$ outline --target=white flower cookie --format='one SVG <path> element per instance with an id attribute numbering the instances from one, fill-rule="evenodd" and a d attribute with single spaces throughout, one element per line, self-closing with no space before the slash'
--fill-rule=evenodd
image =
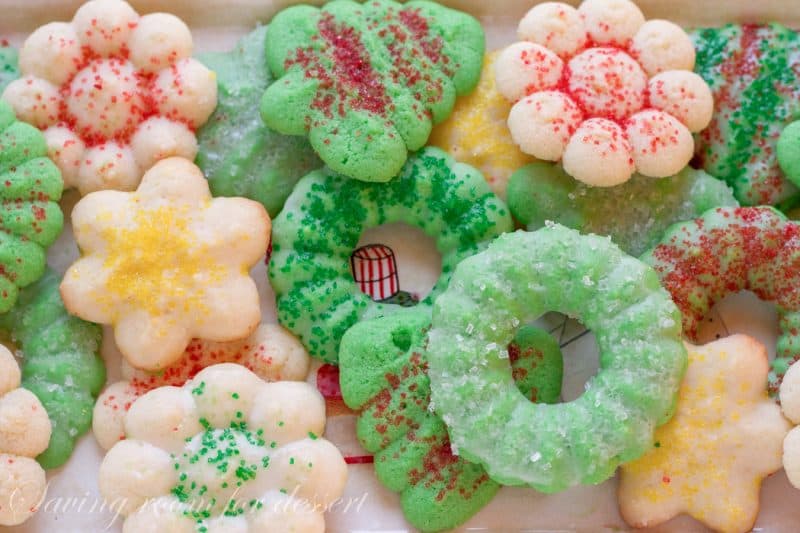
<path id="1" fill-rule="evenodd" d="M 713 99 L 708 85 L 694 72 L 695 50 L 689 37 L 679 26 L 663 20 L 646 21 L 637 6 L 629 0 L 586 0 L 576 9 L 560 2 L 546 2 L 533 7 L 518 25 L 519 41 L 502 51 L 495 65 L 497 90 L 514 104 L 508 116 L 508 124 L 512 137 L 524 152 L 542 160 L 562 161 L 565 171 L 577 179 L 590 185 L 607 187 L 626 182 L 635 172 L 657 178 L 675 175 L 689 163 L 694 151 L 692 133 L 702 130 L 710 122 L 713 110 Z"/>
<path id="2" fill-rule="evenodd" d="M 783 414 L 796 426 L 787 435 L 783 443 L 783 465 L 790 483 L 795 487 L 800 489 L 800 364 L 794 363 L 785 374 L 779 390 L 779 397 Z"/>
<path id="3" fill-rule="evenodd" d="M 260 323 L 260 304 L 256 285 L 247 271 L 264 256 L 268 245 L 271 222 L 262 204 L 242 198 L 212 198 L 203 174 L 190 160 L 171 158 L 159 162 L 145 174 L 136 192 L 102 191 L 89 194 L 76 205 L 72 213 L 73 231 L 83 256 L 67 270 L 61 285 L 61 293 L 67 310 L 85 320 L 113 325 L 116 342 L 125 358 L 134 367 L 150 371 L 163 369 L 181 357 L 193 337 L 217 341 L 231 341 L 249 336 Z"/>
<path id="4" fill-rule="evenodd" d="M 655 447 L 639 459 L 622 466 L 618 496 L 621 515 L 633 527 L 650 527 L 664 522 L 681 513 L 687 513 L 715 530 L 731 533 L 750 531 L 758 515 L 760 486 L 763 479 L 781 468 L 781 446 L 789 427 L 778 406 L 767 395 L 768 356 L 765 347 L 753 338 L 743 335 L 733 335 L 702 346 L 687 345 L 689 364 L 679 395 L 675 414 L 669 422 L 655 431 Z"/>
<path id="5" fill-rule="evenodd" d="M 245 339 L 231 342 L 217 342 L 193 339 L 180 359 L 156 374 L 133 368 L 123 360 L 122 367 L 123 379 L 107 387 L 97 400 L 92 419 L 94 435 L 101 447 L 107 450 L 124 437 L 124 417 L 133 402 L 146 393 L 161 386 L 181 386 L 206 367 L 221 363 L 235 363 L 243 365 L 265 381 L 305 381 L 310 365 L 310 357 L 302 344 L 289 332 L 277 324 L 261 324 L 251 336 Z"/>
<path id="6" fill-rule="evenodd" d="M 23 523 L 37 511 L 37 506 L 44 497 L 47 485 L 44 470 L 34 458 L 47 449 L 51 434 L 51 423 L 43 406 L 39 400 L 32 392 L 20 387 L 20 370 L 11 352 L 4 346 L 0 345 L 0 526 L 13 526 Z"/>
<path id="7" fill-rule="evenodd" d="M 311 533 L 324 531 L 324 508 L 341 496 L 348 475 L 345 461 L 335 446 L 321 437 L 325 424 L 325 404 L 319 393 L 309 384 L 302 382 L 266 383 L 242 366 L 226 363 L 206 368 L 182 387 L 162 387 L 145 394 L 135 402 L 125 417 L 125 438 L 108 451 L 100 467 L 99 484 L 101 493 L 108 502 L 117 502 L 125 518 L 123 532 L 147 531 L 169 533 L 195 530 L 251 532 L 300 531 Z"/>
<path id="8" fill-rule="evenodd" d="M 19 61 L 22 78 L 11 83 L 2 94 L 20 118 L 44 130 L 51 158 L 61 169 L 66 187 L 77 187 L 82 194 L 104 189 L 134 190 L 145 172 L 159 160 L 176 155 L 193 160 L 197 152 L 196 129 L 206 121 L 216 106 L 217 88 L 215 74 L 191 57 L 193 44 L 189 28 L 177 17 L 162 12 L 140 16 L 123 0 L 91 0 L 79 8 L 71 22 L 55 22 L 40 27 L 29 36 L 20 50 Z"/>

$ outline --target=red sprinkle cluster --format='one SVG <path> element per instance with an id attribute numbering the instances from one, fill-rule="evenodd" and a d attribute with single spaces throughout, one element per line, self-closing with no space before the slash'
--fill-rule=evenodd
<path id="1" fill-rule="evenodd" d="M 707 219 L 699 218 L 686 225 L 666 243 L 660 245 L 654 250 L 655 268 L 683 315 L 684 332 L 690 339 L 697 340 L 698 327 L 706 312 L 718 301 L 729 294 L 744 290 L 750 290 L 763 300 L 773 302 L 785 311 L 800 311 L 800 226 L 779 216 L 770 208 L 754 207 L 732 208 L 719 208 L 713 213 L 724 218 L 724 224 L 710 223 Z"/>
<path id="2" fill-rule="evenodd" d="M 416 102 L 412 105 L 420 118 L 430 115 L 424 104 L 439 101 L 443 90 L 440 81 L 431 75 L 432 66 L 450 75 L 449 58 L 442 53 L 444 41 L 431 30 L 426 18 L 421 15 L 419 9 L 406 8 L 398 11 L 390 6 L 384 14 L 379 11 L 386 6 L 375 2 L 365 6 L 359 14 L 365 17 L 365 29 L 378 37 L 391 58 L 391 65 L 386 65 L 387 72 L 380 72 L 373 66 L 370 51 L 365 47 L 360 30 L 328 12 L 323 12 L 317 25 L 318 33 L 310 38 L 311 44 L 306 47 L 300 47 L 287 57 L 284 66 L 287 70 L 298 64 L 303 69 L 305 78 L 317 80 L 319 88 L 310 107 L 331 120 L 336 115 L 343 117 L 349 109 L 363 110 L 386 119 L 396 109 L 384 80 L 410 88 Z M 321 121 L 307 117 L 308 125 L 319 126 Z"/>

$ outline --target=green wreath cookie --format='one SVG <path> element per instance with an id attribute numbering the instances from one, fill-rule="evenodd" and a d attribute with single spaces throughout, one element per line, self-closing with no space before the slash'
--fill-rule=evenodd
<path id="1" fill-rule="evenodd" d="M 413 526 L 423 531 L 449 530 L 464 522 L 489 502 L 498 490 L 499 484 L 491 480 L 480 465 L 468 462 L 452 453 L 446 427 L 430 407 L 430 382 L 427 375 L 426 334 L 430 324 L 429 310 L 407 309 L 391 315 L 355 324 L 343 337 L 340 349 L 340 382 L 343 398 L 349 407 L 358 410 L 357 435 L 363 447 L 374 455 L 375 473 L 380 482 L 400 495 L 403 512 Z M 560 393 L 563 367 L 559 345 L 546 331 L 524 326 L 507 350 L 517 387 L 524 396 L 546 403 L 557 402 Z"/>
<path id="2" fill-rule="evenodd" d="M 750 290 L 761 299 L 775 304 L 779 313 L 781 334 L 778 338 L 776 354 L 769 377 L 769 390 L 772 395 L 777 394 L 783 376 L 793 362 L 800 359 L 800 233 L 800 227 L 772 207 L 718 208 L 709 210 L 696 219 L 678 223 L 672 226 L 657 245 L 642 256 L 642 260 L 652 266 L 661 278 L 662 284 L 671 294 L 683 317 L 683 332 L 692 341 L 697 341 L 699 325 L 714 305 L 726 296 L 744 290 Z"/>
<path id="3" fill-rule="evenodd" d="M 38 129 L 25 123 L 17 121 L 10 105 L 0 99 L 0 313 L 8 311 L 15 303 L 19 289 L 32 283 L 44 274 L 46 262 L 46 250 L 57 238 L 63 229 L 63 216 L 58 203 L 62 193 L 63 184 L 59 170 L 47 156 L 47 148 L 44 137 Z"/>
<path id="4" fill-rule="evenodd" d="M 18 55 L 16 50 L 8 45 L 7 43 L 0 41 L 0 94 L 2 94 L 6 86 L 12 81 L 19 78 L 20 74 L 18 66 Z"/>
<path id="5" fill-rule="evenodd" d="M 508 205 L 514 217 L 533 231 L 544 226 L 547 221 L 553 221 L 584 233 L 607 235 L 628 254 L 638 256 L 657 242 L 671 224 L 694 217 L 715 206 L 739 206 L 729 187 L 723 182 L 701 171 L 687 167 L 675 176 L 657 179 L 636 175 L 625 183 L 614 187 L 590 187 L 574 179 L 565 173 L 560 165 L 539 161 L 521 168 L 511 176 L 507 191 Z"/>
<path id="6" fill-rule="evenodd" d="M 472 167 L 459 163 L 438 148 L 428 148 L 410 157 L 399 176 L 387 184 L 368 183 L 349 179 L 326 169 L 313 172 L 299 181 L 281 213 L 273 222 L 272 239 L 273 252 L 268 272 L 276 295 L 278 321 L 302 340 L 311 355 L 330 363 L 337 362 L 339 341 L 347 329 L 360 320 L 380 316 L 403 307 L 397 305 L 376 303 L 360 290 L 351 277 L 349 258 L 364 230 L 391 222 L 402 222 L 418 227 L 434 239 L 442 258 L 442 274 L 430 293 L 419 305 L 429 307 L 434 299 L 444 288 L 455 265 L 462 259 L 476 252 L 483 243 L 512 228 L 510 216 L 504 203 L 492 193 L 481 174 Z"/>
<path id="7" fill-rule="evenodd" d="M 322 164 L 305 138 L 283 135 L 269 129 L 254 110 L 258 108 L 263 93 L 273 81 L 266 63 L 266 50 L 267 26 L 262 26 L 240 39 L 233 51 L 203 54 L 199 59 L 217 74 L 218 102 L 216 110 L 197 134 L 198 140 L 197 162 L 208 179 L 212 193 L 216 196 L 238 196 L 245 197 L 261 202 L 273 218 L 277 215 L 296 182 L 304 175 Z"/>
<path id="8" fill-rule="evenodd" d="M 105 381 L 105 368 L 98 354 L 102 334 L 99 326 L 81 320 L 68 314 L 63 305 L 59 292 L 60 279 L 51 271 L 47 271 L 41 279 L 20 292 L 17 304 L 10 312 L 0 316 L 0 327 L 10 335 L 22 358 L 22 386 L 34 393 L 44 405 L 52 424 L 52 432 L 48 449 L 36 459 L 46 469 L 56 468 L 64 464 L 71 455 L 77 440 L 90 428 L 94 402 Z"/>
<path id="9" fill-rule="evenodd" d="M 486 250 L 459 263 L 447 289 L 435 301 L 427 351 L 433 403 L 462 458 L 483 465 L 494 481 L 511 485 L 527 485 L 544 492 L 557 492 L 579 483 L 595 485 L 611 477 L 619 464 L 639 457 L 652 446 L 655 427 L 669 420 L 688 359 L 681 337 L 680 313 L 650 267 L 627 255 L 606 238 L 581 234 L 554 223 L 533 233 L 519 232 L 499 236 Z M 587 383 L 585 392 L 574 401 L 548 406 L 531 403 L 514 385 L 505 351 L 520 325 L 537 318 L 549 310 L 579 318 L 595 334 L 600 353 L 600 371 Z"/>
<path id="10" fill-rule="evenodd" d="M 346 176 L 364 181 L 385 182 L 394 177 L 404 164 L 409 151 L 418 150 L 426 144 L 433 126 L 451 114 L 457 96 L 470 92 L 479 81 L 484 51 L 484 35 L 480 23 L 471 16 L 428 1 L 417 1 L 401 4 L 388 0 L 372 0 L 363 4 L 349 0 L 335 0 L 320 8 L 303 5 L 291 7 L 279 13 L 271 22 L 266 45 L 269 68 L 277 79 L 264 93 L 260 112 L 269 127 L 287 135 L 308 135 L 311 145 L 330 168 Z"/>

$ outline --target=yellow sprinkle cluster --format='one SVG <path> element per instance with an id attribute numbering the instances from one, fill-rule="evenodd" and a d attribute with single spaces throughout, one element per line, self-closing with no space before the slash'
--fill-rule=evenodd
<path id="1" fill-rule="evenodd" d="M 203 285 L 218 280 L 224 275 L 224 267 L 213 263 L 213 257 L 207 254 L 207 247 L 199 242 L 191 228 L 191 219 L 188 207 L 163 206 L 153 209 L 136 209 L 132 227 L 110 227 L 103 230 L 102 235 L 107 244 L 107 254 L 103 266 L 109 270 L 108 280 L 105 286 L 108 295 L 98 295 L 98 301 L 110 300 L 109 296 L 115 301 L 123 301 L 154 316 L 172 313 L 205 309 Z"/>
<path id="2" fill-rule="evenodd" d="M 450 118 L 435 129 L 431 136 L 431 144 L 439 147 L 451 154 L 458 160 L 471 165 L 481 170 L 494 192 L 504 199 L 508 180 L 515 170 L 536 160 L 521 152 L 512 139 L 506 123 L 512 105 L 496 91 L 493 67 L 497 52 L 486 56 L 480 82 L 475 91 L 467 96 L 459 98 Z"/>

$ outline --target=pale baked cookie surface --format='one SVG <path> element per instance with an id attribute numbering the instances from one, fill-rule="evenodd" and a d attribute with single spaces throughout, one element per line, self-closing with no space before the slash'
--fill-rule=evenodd
<path id="1" fill-rule="evenodd" d="M 205 369 L 182 387 L 162 387 L 142 396 L 131 408 L 125 418 L 126 440 L 117 443 L 106 455 L 100 468 L 99 483 L 101 493 L 107 501 L 124 502 L 119 511 L 126 517 L 123 532 L 148 531 L 170 533 L 187 531 L 268 532 L 281 525 L 281 531 L 323 532 L 325 527 L 323 509 L 342 495 L 347 477 L 347 467 L 338 449 L 321 436 L 325 427 L 325 404 L 320 394 L 309 384 L 288 382 L 266 383 L 239 364 L 220 364 Z"/>
<path id="2" fill-rule="evenodd" d="M 48 447 L 51 431 L 51 424 L 43 405 L 32 392 L 20 387 L 21 373 L 16 361 L 8 349 L 0 344 L 0 526 L 11 526 L 23 523 L 35 513 L 47 489 L 45 472 L 34 458 Z"/>
<path id="3" fill-rule="evenodd" d="M 68 269 L 61 286 L 61 293 L 68 311 L 86 320 L 114 326 L 115 339 L 122 353 L 132 366 L 147 370 L 159 370 L 171 364 L 181 356 L 192 338 L 225 341 L 240 339 L 252 333 L 260 323 L 260 304 L 256 285 L 247 271 L 264 256 L 268 245 L 271 223 L 265 209 L 257 202 L 240 198 L 212 198 L 207 183 L 199 169 L 189 161 L 181 158 L 171 158 L 160 162 L 147 172 L 136 192 L 101 191 L 85 196 L 72 211 L 73 230 L 83 256 Z"/>
<path id="4" fill-rule="evenodd" d="M 781 445 L 789 427 L 778 406 L 767 396 L 766 381 L 769 365 L 765 347 L 746 335 L 733 335 L 702 346 L 687 345 L 689 366 L 680 391 L 675 414 L 670 422 L 656 430 L 656 446 L 642 458 L 622 466 L 618 496 L 621 514 L 627 522 L 635 527 L 655 526 L 681 513 L 687 513 L 713 529 L 729 533 L 751 531 L 759 509 L 759 493 L 762 480 L 781 468 Z"/>

